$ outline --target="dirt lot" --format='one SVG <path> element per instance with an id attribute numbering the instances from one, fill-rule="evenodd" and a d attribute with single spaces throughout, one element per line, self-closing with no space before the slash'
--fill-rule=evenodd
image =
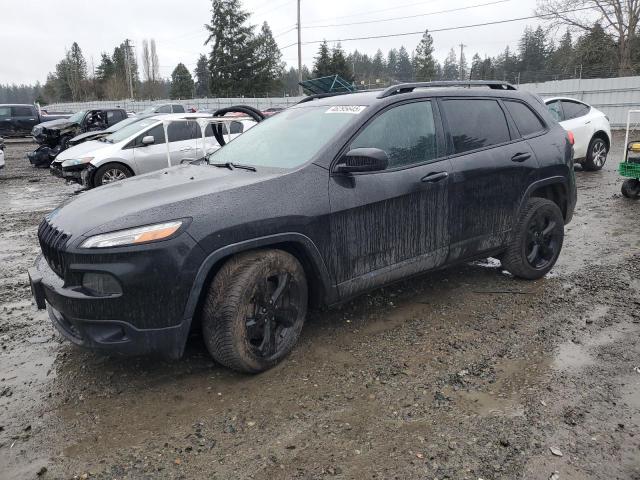
<path id="1" fill-rule="evenodd" d="M 180 361 L 112 358 L 77 349 L 56 335 L 46 316 L 32 305 L 26 273 L 38 251 L 36 229 L 42 216 L 76 191 L 42 170 L 32 170 L 24 156 L 30 145 L 9 143 L 6 169 L 0 175 L 0 410 L 0 478 L 201 479 L 322 479 L 640 479 L 640 205 L 620 197 L 620 179 L 614 171 L 620 154 L 616 151 L 602 173 L 578 173 L 579 203 L 559 263 L 546 279 L 535 282 L 518 281 L 501 272 L 495 261 L 481 262 L 433 274 L 367 295 L 336 310 L 312 313 L 295 352 L 279 367 L 259 376 L 238 375 L 213 364 L 197 335 L 190 341 L 185 358 Z"/>

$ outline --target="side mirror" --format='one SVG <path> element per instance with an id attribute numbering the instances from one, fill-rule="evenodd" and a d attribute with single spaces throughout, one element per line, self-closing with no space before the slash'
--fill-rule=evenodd
<path id="1" fill-rule="evenodd" d="M 149 135 L 142 138 L 142 145 L 147 146 L 147 145 L 151 145 L 155 143 L 155 139 L 154 136 L 150 135 Z"/>
<path id="2" fill-rule="evenodd" d="M 382 171 L 388 168 L 389 160 L 387 153 L 381 149 L 373 148 L 357 148 L 349 151 L 342 157 L 337 165 L 336 170 L 339 173 L 347 173 L 369 172 Z"/>

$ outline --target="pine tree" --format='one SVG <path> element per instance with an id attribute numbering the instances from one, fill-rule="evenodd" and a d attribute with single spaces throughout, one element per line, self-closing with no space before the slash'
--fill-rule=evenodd
<path id="1" fill-rule="evenodd" d="M 241 9 L 240 0 L 212 0 L 212 16 L 210 24 L 204 25 L 210 34 L 204 45 L 211 44 L 211 49 L 209 57 L 209 88 L 212 95 L 221 96 L 248 92 L 252 90 L 253 71 L 253 60 L 256 46 L 253 31 L 253 27 L 247 24 L 249 14 Z"/>
<path id="2" fill-rule="evenodd" d="M 349 82 L 353 82 L 353 77 L 352 70 L 348 64 L 345 56 L 344 51 L 340 43 L 339 43 L 331 49 L 331 65 L 332 75 L 338 75 Z"/>
<path id="3" fill-rule="evenodd" d="M 326 40 L 321 43 L 319 48 L 318 53 L 314 60 L 314 64 L 312 76 L 318 78 L 328 76 L 334 74 L 332 70 L 332 60 L 328 45 Z"/>
<path id="4" fill-rule="evenodd" d="M 188 99 L 193 98 L 194 82 L 190 72 L 183 63 L 179 63 L 172 72 L 171 76 L 170 99 Z"/>
<path id="5" fill-rule="evenodd" d="M 254 88 L 257 93 L 266 94 L 280 89 L 282 85 L 280 81 L 284 68 L 282 60 L 282 55 L 267 22 L 263 22 L 260 33 L 255 40 L 254 61 Z"/>
<path id="6" fill-rule="evenodd" d="M 575 51 L 576 59 L 576 66 L 574 75 L 581 75 L 582 78 L 604 78 L 617 75 L 618 73 L 616 58 L 616 44 L 609 35 L 607 35 L 600 24 L 596 23 L 590 32 L 579 39 L 576 43 Z"/>
<path id="7" fill-rule="evenodd" d="M 203 54 L 201 54 L 198 59 L 194 73 L 196 79 L 195 82 L 195 92 L 196 96 L 200 98 L 209 96 L 209 80 L 210 76 L 208 66 L 208 62 L 207 57 Z"/>
<path id="8" fill-rule="evenodd" d="M 381 50 L 379 48 L 373 58 L 372 65 L 372 74 L 374 77 L 374 82 L 381 80 L 385 73 L 387 67 L 384 56 Z"/>
<path id="9" fill-rule="evenodd" d="M 565 78 L 574 73 L 575 55 L 572 36 L 568 29 L 561 39 L 557 48 L 550 48 L 550 51 L 546 67 L 547 73 L 551 75 L 553 79 Z"/>
<path id="10" fill-rule="evenodd" d="M 482 74 L 482 69 L 483 61 L 477 52 L 472 58 L 471 68 L 470 73 L 470 80 L 478 80 L 483 79 Z"/>
<path id="11" fill-rule="evenodd" d="M 397 80 L 398 72 L 398 52 L 396 49 L 392 49 L 388 52 L 387 59 L 387 67 L 386 69 L 387 75 L 390 79 Z"/>
<path id="12" fill-rule="evenodd" d="M 416 49 L 413 63 L 416 78 L 420 81 L 431 81 L 435 79 L 437 75 L 437 63 L 433 55 L 434 51 L 433 40 L 427 29 Z"/>
<path id="13" fill-rule="evenodd" d="M 453 48 L 452 48 L 449 53 L 445 60 L 443 68 L 442 75 L 443 80 L 458 80 L 459 68 L 458 59 L 455 52 Z"/>
<path id="14" fill-rule="evenodd" d="M 405 82 L 410 82 L 414 80 L 414 72 L 412 62 L 407 50 L 404 46 L 401 46 L 398 53 L 398 64 L 397 69 L 398 75 L 398 80 Z"/>

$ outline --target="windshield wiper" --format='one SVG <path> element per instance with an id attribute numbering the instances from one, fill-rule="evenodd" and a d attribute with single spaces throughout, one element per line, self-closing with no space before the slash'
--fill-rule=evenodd
<path id="1" fill-rule="evenodd" d="M 250 171 L 255 172 L 257 171 L 255 167 L 247 165 L 233 163 L 231 162 L 228 162 L 224 163 L 211 163 L 208 165 L 214 166 L 220 168 L 227 168 L 231 170 L 237 169 L 241 169 Z"/>

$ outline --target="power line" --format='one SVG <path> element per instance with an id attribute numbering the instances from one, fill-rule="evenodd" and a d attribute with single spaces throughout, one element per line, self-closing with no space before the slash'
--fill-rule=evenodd
<path id="1" fill-rule="evenodd" d="M 423 5 L 427 3 L 434 3 L 434 0 L 430 0 L 426 1 L 416 2 L 409 4 L 405 4 L 387 8 L 359 13 L 340 16 L 329 17 L 311 22 L 313 24 L 318 23 L 329 20 L 333 20 L 343 18 L 351 18 L 366 15 L 385 12 L 402 8 L 405 8 L 419 5 Z"/>
<path id="2" fill-rule="evenodd" d="M 335 24 L 317 25 L 302 27 L 307 29 L 324 28 L 345 26 L 369 24 L 387 22 L 414 18 L 454 12 L 504 3 L 512 1 L 513 0 L 498 0 L 490 2 L 463 7 L 455 8 L 420 14 L 383 19 L 355 22 Z"/>
<path id="3" fill-rule="evenodd" d="M 548 14 L 544 15 L 534 15 L 528 16 L 482 23 L 465 25 L 435 29 L 429 29 L 429 33 L 434 33 L 481 27 L 534 19 L 538 18 L 542 19 L 553 15 Z M 426 32 L 422 29 L 421 31 L 405 32 L 394 34 L 377 35 L 325 40 L 327 39 L 303 42 L 303 45 L 325 43 L 334 43 L 350 41 L 398 37 L 416 35 L 421 35 Z M 587 10 L 592 10 L 592 6 L 557 12 L 557 14 L 570 13 Z M 281 48 L 283 50 L 297 44 L 296 42 Z"/>

